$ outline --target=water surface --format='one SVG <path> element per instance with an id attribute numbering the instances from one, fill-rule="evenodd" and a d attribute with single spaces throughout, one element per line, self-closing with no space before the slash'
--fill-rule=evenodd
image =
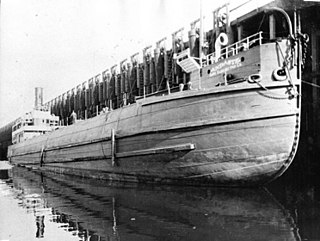
<path id="1" fill-rule="evenodd" d="M 10 172 L 0 171 L 0 240 L 117 240 L 228 240 L 320 240 L 320 224 L 319 199 L 317 189 L 293 190 L 286 186 L 280 186 L 258 189 L 228 189 L 201 187 L 184 187 L 141 185 L 118 184 L 55 174 L 37 172 L 15 166 Z"/>

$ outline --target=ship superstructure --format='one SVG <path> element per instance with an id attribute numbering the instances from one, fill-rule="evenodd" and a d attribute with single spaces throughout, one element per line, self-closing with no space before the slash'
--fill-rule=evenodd
<path id="1" fill-rule="evenodd" d="M 33 110 L 24 114 L 24 115 L 15 120 L 12 125 L 12 144 L 17 144 L 40 135 L 42 135 L 51 132 L 56 129 L 60 126 L 59 116 L 54 116 L 56 115 L 50 113 L 50 110 L 43 105 L 43 89 L 39 87 L 35 87 L 35 105 Z"/>
<path id="2" fill-rule="evenodd" d="M 26 113 L 23 117 L 18 118 L 15 122 L 12 128 L 12 144 L 16 144 L 32 138 L 53 131 L 59 127 L 59 117 L 57 116 L 51 115 L 49 110 L 44 110 L 35 109 L 30 112 Z"/>

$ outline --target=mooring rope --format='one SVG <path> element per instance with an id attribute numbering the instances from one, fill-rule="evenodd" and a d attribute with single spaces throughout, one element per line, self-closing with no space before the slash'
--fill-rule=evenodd
<path id="1" fill-rule="evenodd" d="M 314 84 L 316 83 L 312 83 L 302 80 L 301 79 L 302 82 L 311 86 L 318 88 L 320 88 L 320 85 Z"/>

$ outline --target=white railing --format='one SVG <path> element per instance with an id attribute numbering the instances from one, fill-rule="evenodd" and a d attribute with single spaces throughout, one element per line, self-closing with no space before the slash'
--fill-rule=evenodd
<path id="1" fill-rule="evenodd" d="M 231 45 L 229 45 L 221 49 L 221 53 L 219 58 L 217 60 L 216 56 L 215 58 L 216 54 L 215 52 L 205 56 L 205 59 L 202 64 L 202 67 L 206 66 L 213 63 L 217 62 L 221 59 L 226 59 L 233 56 L 238 54 L 239 52 L 248 50 L 249 49 L 255 44 L 261 45 L 263 37 L 262 36 L 262 31 L 261 31 L 259 32 L 239 41 Z"/>

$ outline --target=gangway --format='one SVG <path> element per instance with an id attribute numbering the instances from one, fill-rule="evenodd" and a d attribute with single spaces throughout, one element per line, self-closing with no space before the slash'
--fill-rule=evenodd
<path id="1" fill-rule="evenodd" d="M 190 56 L 190 49 L 188 48 L 175 55 L 176 62 L 186 73 L 190 73 L 200 69 L 200 66 L 195 57 Z"/>

